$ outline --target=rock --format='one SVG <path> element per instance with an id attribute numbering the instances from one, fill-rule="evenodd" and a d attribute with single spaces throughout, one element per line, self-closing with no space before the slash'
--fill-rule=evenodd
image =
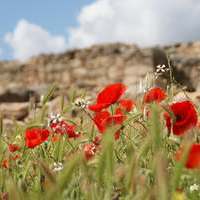
<path id="1" fill-rule="evenodd" d="M 28 101 L 30 95 L 37 93 L 37 91 L 31 89 L 32 86 L 48 85 L 53 83 L 57 83 L 62 87 L 68 88 L 71 86 L 83 87 L 90 88 L 103 85 L 109 82 L 117 82 L 134 83 L 143 78 L 147 72 L 155 70 L 155 66 L 161 64 L 168 64 L 166 53 L 168 53 L 174 68 L 175 79 L 183 85 L 187 86 L 189 91 L 193 91 L 197 88 L 200 88 L 200 42 L 180 44 L 163 47 L 142 48 L 132 45 L 118 43 L 114 44 L 107 44 L 95 45 L 90 48 L 82 49 L 75 49 L 61 54 L 53 55 L 55 54 L 43 55 L 31 58 L 27 63 L 11 62 L 0 62 L 0 84 L 5 91 L 3 95 L 0 95 L 0 101 L 14 102 L 15 101 Z M 9 86 L 11 82 L 16 85 L 20 85 L 23 87 L 10 90 Z M 165 78 L 169 79 L 169 75 Z M 94 80 L 95 84 L 91 82 Z"/>
<path id="2" fill-rule="evenodd" d="M 24 102 L 29 101 L 29 97 L 32 95 L 31 91 L 28 90 L 23 87 L 20 87 L 16 85 L 11 85 L 7 88 L 1 88 L 0 91 L 0 102 Z"/>
<path id="3" fill-rule="evenodd" d="M 24 118 L 28 116 L 29 108 L 29 103 L 2 103 L 4 104 L 0 104 L 0 114 L 1 114 L 3 118 L 19 120 L 23 120 Z"/>
<path id="4" fill-rule="evenodd" d="M 163 65 L 163 64 L 167 66 L 168 66 L 168 60 L 166 52 L 162 49 L 158 47 L 156 47 L 152 49 L 153 57 L 153 64 L 154 70 L 156 66 L 159 65 Z"/>
<path id="5" fill-rule="evenodd" d="M 145 77 L 146 73 L 155 71 L 156 65 L 163 64 L 168 65 L 166 53 L 169 55 L 173 69 L 175 80 L 182 85 L 187 86 L 188 91 L 200 91 L 200 42 L 193 42 L 189 43 L 178 43 L 173 45 L 152 47 L 153 48 L 139 48 L 138 46 L 131 44 L 129 45 L 120 43 L 95 45 L 89 48 L 72 50 L 59 54 L 39 55 L 41 56 L 34 57 L 25 63 L 21 63 L 16 61 L 12 61 L 0 62 L 0 102 L 14 103 L 15 102 L 28 102 L 31 95 L 38 101 L 41 95 L 46 93 L 48 86 L 57 83 L 59 87 L 58 89 L 62 89 L 66 94 L 69 88 L 85 89 L 91 94 L 107 84 L 115 82 L 123 82 L 128 85 L 130 94 L 130 95 L 134 95 L 138 90 L 136 86 Z M 169 81 L 169 75 L 162 76 L 163 84 L 159 84 L 166 86 Z M 59 90 L 55 93 L 55 97 L 59 94 Z"/>
<path id="6" fill-rule="evenodd" d="M 46 93 L 49 87 L 48 85 L 43 84 L 37 85 L 33 85 L 28 88 L 26 88 L 26 86 L 14 84 L 10 84 L 7 88 L 0 88 L 0 102 L 27 102 L 31 99 L 29 98 L 33 98 L 37 101 L 36 102 L 40 100 L 40 96 Z"/>

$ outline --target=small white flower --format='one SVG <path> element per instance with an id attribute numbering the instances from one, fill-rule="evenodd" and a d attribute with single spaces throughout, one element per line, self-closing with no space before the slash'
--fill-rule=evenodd
<path id="1" fill-rule="evenodd" d="M 199 189 L 199 185 L 195 184 L 194 184 L 192 185 L 191 185 L 189 189 L 190 189 L 190 192 L 198 191 Z"/>
<path id="2" fill-rule="evenodd" d="M 89 106 L 90 102 L 88 99 L 89 98 L 77 98 L 74 102 L 74 106 L 81 108 L 83 108 L 83 109 L 87 107 L 88 104 Z"/>
<path id="3" fill-rule="evenodd" d="M 161 72 L 165 73 L 163 72 L 169 71 L 169 69 L 166 65 L 162 64 L 164 65 L 159 65 L 156 67 L 156 71 L 157 73 Z"/>
<path id="4" fill-rule="evenodd" d="M 167 66 L 163 64 L 164 65 L 160 65 L 156 66 L 156 70 L 155 75 L 156 79 L 161 75 L 170 70 Z"/>
<path id="5" fill-rule="evenodd" d="M 63 120 L 60 114 L 52 113 L 51 113 L 48 121 L 48 125 L 49 127 L 52 123 L 56 123 L 54 124 L 61 122 Z"/>
<path id="6" fill-rule="evenodd" d="M 55 172 L 63 170 L 63 164 L 60 162 L 56 163 L 55 161 L 53 164 L 52 170 Z"/>

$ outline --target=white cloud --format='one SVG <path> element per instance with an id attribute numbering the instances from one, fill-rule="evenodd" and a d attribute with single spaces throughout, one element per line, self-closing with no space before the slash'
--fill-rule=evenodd
<path id="1" fill-rule="evenodd" d="M 18 59 L 23 61 L 33 56 L 37 55 L 41 53 L 56 53 L 64 51 L 66 48 L 66 42 L 64 37 L 62 36 L 56 36 L 52 35 L 47 31 L 41 27 L 37 25 L 30 23 L 23 19 L 18 22 L 18 23 L 15 29 L 12 33 L 7 33 L 5 37 L 5 40 L 13 49 L 14 58 Z"/>
<path id="2" fill-rule="evenodd" d="M 169 0 L 165 1 L 159 0 L 97 0 L 93 3 L 84 7 L 83 8 L 78 17 L 79 27 L 72 27 L 69 31 L 69 38 L 68 42 L 70 47 L 84 47 L 96 43 L 121 41 L 122 42 L 132 42 L 147 46 L 147 45 L 164 44 L 179 41 L 187 41 L 200 39 L 199 31 L 200 32 L 200 0 Z"/>

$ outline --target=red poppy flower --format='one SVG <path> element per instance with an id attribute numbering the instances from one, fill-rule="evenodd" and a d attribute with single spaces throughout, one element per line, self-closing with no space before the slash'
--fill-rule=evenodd
<path id="1" fill-rule="evenodd" d="M 1 164 L 2 167 L 6 169 L 10 168 L 9 167 L 9 160 L 8 159 L 4 159 Z"/>
<path id="2" fill-rule="evenodd" d="M 14 156 L 9 157 L 13 160 L 16 160 L 20 158 L 20 156 L 21 155 L 17 154 Z"/>
<path id="3" fill-rule="evenodd" d="M 188 153 L 185 165 L 185 167 L 189 169 L 193 169 L 200 168 L 200 144 L 192 144 L 190 148 Z M 183 152 L 183 148 L 180 148 L 176 153 L 176 160 L 181 160 Z"/>
<path id="4" fill-rule="evenodd" d="M 60 136 L 56 134 L 57 135 L 53 135 L 51 139 L 52 142 L 54 143 L 59 141 L 60 140 Z"/>
<path id="5" fill-rule="evenodd" d="M 8 147 L 9 151 L 12 152 L 18 151 L 20 148 L 18 145 L 14 144 L 9 144 Z"/>
<path id="6" fill-rule="evenodd" d="M 66 131 L 69 138 L 76 138 L 80 136 L 80 135 L 76 130 L 76 129 L 75 125 L 69 125 L 68 123 L 67 127 L 67 131 Z"/>
<path id="7" fill-rule="evenodd" d="M 121 99 L 119 102 L 120 107 L 127 112 L 130 112 L 133 108 L 135 104 L 133 100 L 129 99 Z"/>
<path id="8" fill-rule="evenodd" d="M 99 112 L 103 109 L 108 107 L 112 104 L 116 103 L 119 99 L 124 93 L 126 89 L 126 86 L 124 84 L 120 83 L 117 83 L 109 85 L 106 87 L 98 94 L 96 104 L 92 105 L 91 104 L 88 108 L 93 111 L 98 112 Z"/>
<path id="9" fill-rule="evenodd" d="M 114 136 L 116 141 L 117 140 L 120 138 L 121 131 L 119 130 L 117 131 L 116 131 Z"/>
<path id="10" fill-rule="evenodd" d="M 165 99 L 166 98 L 166 94 L 165 91 L 158 87 L 154 87 L 156 88 L 153 88 L 146 92 L 144 96 L 143 101 L 145 103 L 157 102 L 158 103 Z"/>
<path id="11" fill-rule="evenodd" d="M 80 134 L 76 132 L 76 128 L 75 125 L 71 125 L 64 121 L 64 120 L 60 120 L 62 121 L 52 122 L 50 125 L 51 128 L 55 133 L 60 134 L 62 135 L 67 134 L 69 138 L 76 138 L 80 136 Z"/>
<path id="12" fill-rule="evenodd" d="M 121 108 L 117 108 L 114 115 L 112 115 L 107 111 L 103 111 L 96 113 L 95 117 L 93 119 L 100 133 L 104 133 L 109 126 L 114 125 L 121 125 L 126 118 L 126 117 L 122 111 Z M 117 131 L 115 134 L 115 139 L 119 139 L 120 131 Z"/>
<path id="13" fill-rule="evenodd" d="M 48 139 L 49 134 L 50 134 L 49 130 L 40 128 L 34 128 L 30 129 L 27 129 L 25 133 L 26 146 L 29 148 L 33 148 L 39 145 Z"/>
<path id="14" fill-rule="evenodd" d="M 97 112 L 94 117 L 93 120 L 95 123 L 100 133 L 101 131 L 101 133 L 105 132 L 107 127 L 111 125 L 122 124 L 123 122 L 126 118 L 126 117 L 122 111 L 121 112 L 121 108 L 117 108 L 114 115 L 112 115 L 107 111 Z"/>
<path id="15" fill-rule="evenodd" d="M 126 117 L 123 113 L 120 107 L 116 109 L 115 114 L 116 115 L 114 115 L 109 118 L 107 123 L 108 125 L 112 124 L 116 124 L 121 125 L 124 121 L 126 118 Z M 118 140 L 120 138 L 121 130 L 117 130 L 114 135 L 115 140 Z"/>
<path id="16" fill-rule="evenodd" d="M 173 122 L 173 120 L 167 112 L 164 114 L 166 121 L 166 125 L 170 133 L 172 127 L 172 129 L 174 134 L 177 135 L 181 135 L 183 134 L 190 129 L 196 126 L 197 122 L 197 113 L 192 102 L 188 101 L 183 101 L 181 102 L 173 103 L 169 108 L 172 113 L 173 113 L 175 118 L 175 122 Z"/>
<path id="17" fill-rule="evenodd" d="M 3 200 L 9 200 L 9 193 L 7 192 L 3 192 L 0 194 L 0 198 Z"/>
<path id="18" fill-rule="evenodd" d="M 100 136 L 96 136 L 93 141 L 93 143 L 95 146 L 99 146 L 102 140 L 102 137 Z"/>
<path id="19" fill-rule="evenodd" d="M 106 122 L 107 126 L 110 125 L 115 124 L 119 124 L 119 125 L 123 123 L 123 122 L 126 118 L 126 117 L 122 111 L 120 107 L 115 110 L 115 114 L 111 116 L 109 116 Z"/>
<path id="20" fill-rule="evenodd" d="M 100 132 L 102 133 L 105 132 L 107 124 L 107 121 L 110 116 L 110 113 L 107 111 L 100 111 L 102 112 L 97 112 L 94 117 L 93 120 L 99 131 Z"/>
<path id="21" fill-rule="evenodd" d="M 83 152 L 84 150 L 84 155 L 86 160 L 90 160 L 95 154 L 96 150 L 96 146 L 92 143 L 93 144 L 85 144 L 84 147 Z"/>

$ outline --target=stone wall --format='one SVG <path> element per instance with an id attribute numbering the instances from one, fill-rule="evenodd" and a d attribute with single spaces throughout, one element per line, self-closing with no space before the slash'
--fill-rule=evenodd
<path id="1" fill-rule="evenodd" d="M 134 95 L 136 91 L 138 82 L 144 78 L 147 72 L 155 71 L 155 66 L 162 64 L 168 65 L 167 54 L 170 58 L 176 80 L 183 85 L 186 85 L 189 91 L 198 91 L 193 96 L 199 100 L 200 82 L 200 42 L 193 42 L 195 43 L 178 44 L 162 47 L 140 48 L 135 45 L 119 44 L 121 43 L 114 44 L 96 45 L 89 48 L 69 51 L 62 54 L 54 55 L 41 55 L 31 59 L 25 63 L 20 63 L 16 61 L 4 62 L 0 62 L 0 114 L 5 118 L 4 122 L 9 125 L 12 121 L 8 119 L 24 120 L 29 114 L 29 102 L 30 96 L 34 96 L 37 101 L 46 90 L 48 86 L 53 83 L 57 83 L 61 90 L 67 92 L 69 88 L 83 88 L 87 90 L 90 95 L 94 94 L 100 88 L 109 83 L 116 82 L 123 82 L 128 85 L 130 94 Z M 56 107 L 61 100 L 57 98 L 50 103 Z"/>
<path id="2" fill-rule="evenodd" d="M 170 56 L 171 63 L 175 66 L 174 70 L 177 80 L 188 87 L 191 90 L 200 90 L 200 42 L 193 42 L 195 43 L 179 44 L 171 45 L 171 46 L 147 48 L 140 48 L 135 45 L 122 44 L 118 43 L 114 44 L 96 45 L 89 48 L 69 51 L 62 54 L 54 55 L 41 55 L 31 59 L 25 63 L 20 63 L 16 61 L 6 62 L 0 62 L 0 102 L 5 101 L 16 101 L 27 101 L 29 94 L 40 91 L 41 93 L 46 89 L 47 85 L 54 83 L 58 83 L 59 87 L 66 89 L 70 87 L 85 88 L 91 90 L 98 90 L 98 88 L 108 83 L 122 81 L 130 87 L 135 85 L 140 79 L 144 78 L 147 72 L 153 71 L 155 66 L 159 64 L 167 64 L 166 53 Z"/>

